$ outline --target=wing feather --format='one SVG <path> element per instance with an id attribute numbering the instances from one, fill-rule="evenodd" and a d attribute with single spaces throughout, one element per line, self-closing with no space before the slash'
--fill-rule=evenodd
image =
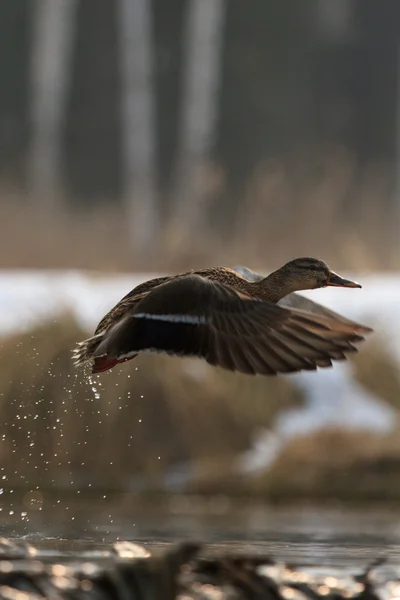
<path id="1" fill-rule="evenodd" d="M 94 355 L 120 359 L 133 352 L 148 351 L 201 357 L 211 364 L 235 371 L 268 374 L 285 373 L 331 366 L 333 360 L 344 360 L 347 354 L 357 351 L 356 345 L 370 329 L 356 323 L 288 308 L 250 298 L 230 287 L 197 275 L 186 275 L 160 284 L 136 304 L 125 318 L 106 332 Z"/>

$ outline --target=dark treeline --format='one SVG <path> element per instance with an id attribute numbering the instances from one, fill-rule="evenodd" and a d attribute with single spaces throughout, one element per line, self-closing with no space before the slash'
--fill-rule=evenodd
<path id="1" fill-rule="evenodd" d="M 227 174 L 227 190 L 238 193 L 256 166 L 271 158 L 291 159 L 297 156 L 314 155 L 322 150 L 338 144 L 346 147 L 361 165 L 374 161 L 394 163 L 396 149 L 396 115 L 398 63 L 400 34 L 400 3 L 395 0 L 346 0 L 350 8 L 348 21 L 339 35 L 330 35 L 321 24 L 317 0 L 229 0 L 223 38 L 223 57 L 214 160 Z M 98 197 L 119 198 L 122 186 L 120 123 L 120 86 L 118 64 L 118 32 L 115 0 L 80 0 L 78 4 L 71 81 L 63 144 L 64 186 L 71 196 L 93 203 Z M 26 158 L 30 135 L 29 112 L 29 65 L 32 36 L 31 25 L 34 3 L 29 0 L 1 0 L 0 12 L 0 176 L 4 182 L 24 186 L 26 171 Z M 185 11 L 187 7 L 185 0 L 153 0 L 153 20 L 155 39 L 159 186 L 163 197 L 168 195 L 176 143 L 182 63 L 182 37 Z"/>

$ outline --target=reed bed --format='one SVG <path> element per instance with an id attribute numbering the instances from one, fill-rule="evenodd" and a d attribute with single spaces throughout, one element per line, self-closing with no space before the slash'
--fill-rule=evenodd
<path id="1" fill-rule="evenodd" d="M 2 431 L 0 447 L 0 468 L 4 488 L 37 488 L 80 492 L 99 490 L 123 492 L 160 491 L 261 496 L 265 499 L 289 501 L 300 498 L 324 499 L 331 498 L 365 500 L 400 496 L 400 423 L 387 435 L 334 429 L 296 438 L 286 445 L 270 468 L 251 476 L 238 474 L 237 457 L 252 445 L 255 433 L 262 428 L 273 428 L 275 420 L 282 411 L 303 405 L 304 400 L 290 378 L 270 378 L 243 376 L 210 367 L 201 361 L 152 356 L 142 356 L 114 371 L 91 379 L 85 372 L 74 368 L 71 359 L 71 348 L 88 333 L 80 330 L 72 316 L 67 313 L 56 321 L 45 322 L 24 333 L 5 338 L 1 341 L 0 412 Z M 354 376 L 381 398 L 398 408 L 398 368 L 384 346 L 365 347 L 353 362 Z"/>
<path id="2" fill-rule="evenodd" d="M 277 378 L 248 377 L 229 373 L 195 360 L 182 360 L 156 356 L 143 356 L 113 372 L 91 379 L 81 370 L 75 370 L 71 360 L 71 348 L 88 334 L 80 330 L 69 314 L 56 321 L 42 324 L 27 332 L 3 340 L 1 345 L 0 412 L 2 435 L 0 446 L 0 466 L 8 484 L 14 486 L 97 487 L 127 491 L 166 485 L 165 473 L 178 467 L 192 477 L 206 465 L 231 465 L 237 455 L 249 447 L 256 429 L 262 427 L 272 427 L 276 416 L 284 409 L 301 405 L 304 400 L 289 380 Z"/>
<path id="3" fill-rule="evenodd" d="M 226 187 L 224 173 L 216 167 L 205 170 L 200 216 L 193 228 L 175 214 L 170 214 L 168 198 L 160 199 L 159 213 L 162 223 L 157 239 L 149 239 L 149 245 L 140 252 L 134 251 L 129 234 L 129 226 L 122 200 L 101 198 L 95 208 L 85 209 L 84 205 L 60 200 L 60 210 L 50 214 L 42 214 L 26 194 L 3 189 L 0 194 L 0 218 L 3 225 L 0 241 L 0 267 L 85 268 L 99 269 L 103 271 L 138 270 L 168 271 L 202 267 L 220 263 L 225 265 L 246 264 L 256 269 L 274 268 L 295 256 L 315 255 L 335 264 L 336 269 L 353 270 L 398 269 L 398 213 L 392 192 L 390 172 L 384 167 L 375 165 L 361 170 L 346 152 L 340 151 L 290 165 L 274 161 L 257 166 L 244 191 L 234 196 Z"/>

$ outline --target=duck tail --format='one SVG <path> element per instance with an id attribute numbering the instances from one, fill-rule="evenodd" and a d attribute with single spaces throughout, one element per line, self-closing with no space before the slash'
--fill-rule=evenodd
<path id="1" fill-rule="evenodd" d="M 78 343 L 76 348 L 72 351 L 72 359 L 76 367 L 84 364 L 89 361 L 93 358 L 93 354 L 103 338 L 105 332 L 102 332 L 92 337 L 82 341 Z"/>
<path id="2" fill-rule="evenodd" d="M 130 357 L 121 359 L 111 358 L 110 359 L 105 356 L 94 357 L 93 355 L 103 338 L 105 332 L 102 332 L 77 344 L 77 346 L 73 351 L 73 361 L 76 367 L 77 367 L 93 360 L 92 369 L 93 374 L 105 372 L 105 371 L 109 370 L 119 363 L 123 363 L 136 357 L 138 354 L 131 355 Z"/>
<path id="3" fill-rule="evenodd" d="M 118 359 L 115 358 L 109 359 L 105 356 L 95 358 L 92 368 L 92 374 L 102 373 L 113 368 L 115 365 L 123 363 L 136 357 L 137 355 L 136 353 L 128 358 Z"/>

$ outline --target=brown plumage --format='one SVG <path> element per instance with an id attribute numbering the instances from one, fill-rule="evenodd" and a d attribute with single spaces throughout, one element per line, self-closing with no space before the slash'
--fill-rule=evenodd
<path id="1" fill-rule="evenodd" d="M 350 287 L 362 287 L 356 283 L 342 278 L 331 270 L 323 261 L 311 258 L 302 258 L 293 260 L 265 278 L 245 269 L 241 272 L 222 267 L 218 267 L 150 280 L 136 287 L 103 317 L 96 329 L 94 336 L 80 343 L 74 352 L 74 361 L 78 365 L 92 360 L 92 372 L 97 373 L 108 370 L 117 364 L 132 359 L 141 351 L 201 357 L 213 365 L 250 374 L 272 375 L 331 366 L 333 360 L 345 360 L 346 354 L 357 351 L 355 346 L 371 329 L 346 319 L 314 302 L 293 293 L 298 290 L 313 289 L 327 286 Z"/>

